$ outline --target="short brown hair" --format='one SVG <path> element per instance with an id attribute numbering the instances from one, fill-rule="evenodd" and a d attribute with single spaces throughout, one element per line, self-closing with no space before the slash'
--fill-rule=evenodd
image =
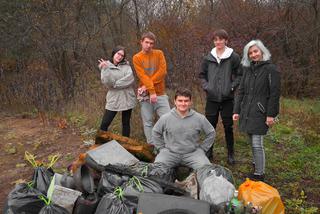
<path id="1" fill-rule="evenodd" d="M 175 98 L 174 96 L 175 100 L 176 100 L 178 96 L 181 96 L 190 98 L 191 101 L 192 95 L 192 94 L 190 90 L 186 88 L 178 88 L 175 93 Z"/>
<path id="2" fill-rule="evenodd" d="M 143 33 L 141 37 L 141 41 L 142 41 L 146 38 L 150 39 L 154 41 L 156 41 L 156 37 L 155 34 L 150 31 Z"/>
<path id="3" fill-rule="evenodd" d="M 223 29 L 217 29 L 219 30 L 215 30 L 213 33 L 212 39 L 215 39 L 217 37 L 227 40 L 229 39 L 229 36 L 227 32 Z"/>

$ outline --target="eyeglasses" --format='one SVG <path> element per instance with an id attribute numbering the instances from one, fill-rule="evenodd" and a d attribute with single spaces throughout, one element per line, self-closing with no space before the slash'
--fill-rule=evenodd
<path id="1" fill-rule="evenodd" d="M 115 53 L 119 55 L 122 57 L 124 57 L 124 54 L 123 54 L 119 52 Z"/>

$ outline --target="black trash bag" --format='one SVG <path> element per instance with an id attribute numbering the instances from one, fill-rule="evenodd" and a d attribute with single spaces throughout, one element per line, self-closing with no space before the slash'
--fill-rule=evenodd
<path id="1" fill-rule="evenodd" d="M 30 184 L 23 183 L 21 184 L 17 184 L 13 190 L 9 193 L 7 203 L 7 207 L 5 212 L 6 214 L 13 213 L 15 214 L 22 213 L 34 214 L 38 214 L 41 209 L 45 204 L 45 203 L 38 197 L 42 195 L 42 193 L 36 189 L 32 188 Z"/>
<path id="2" fill-rule="evenodd" d="M 101 174 L 101 177 L 98 185 L 97 192 L 100 197 L 101 197 L 107 193 L 112 193 L 118 185 L 119 186 L 120 186 L 125 182 L 129 180 L 129 176 L 121 176 L 121 175 L 105 171 L 104 170 Z"/>
<path id="3" fill-rule="evenodd" d="M 76 189 L 77 190 L 84 193 L 89 194 L 95 192 L 95 187 L 94 180 L 91 174 L 90 168 L 86 165 L 81 165 L 76 171 L 73 176 L 74 181 Z"/>
<path id="4" fill-rule="evenodd" d="M 70 214 L 66 209 L 58 205 L 54 204 L 50 204 L 45 206 L 40 210 L 39 214 Z"/>
<path id="5" fill-rule="evenodd" d="M 98 196 L 97 193 L 93 193 L 93 194 L 86 195 L 84 194 L 78 197 L 77 201 L 75 203 L 73 210 L 73 214 L 94 214 L 100 201 Z"/>
<path id="6" fill-rule="evenodd" d="M 148 175 L 149 177 L 153 177 L 159 179 L 169 182 L 174 182 L 175 178 L 174 168 L 169 167 L 165 164 L 159 162 L 157 163 L 153 163 L 149 164 Z"/>
<path id="7" fill-rule="evenodd" d="M 231 184 L 235 185 L 233 175 L 231 171 L 231 170 L 222 166 L 215 164 L 211 164 L 213 165 L 206 165 L 202 167 L 196 171 L 197 176 L 197 180 L 200 186 L 202 186 L 203 183 L 206 178 L 214 174 L 217 176 L 223 175 L 221 176 L 228 180 Z"/>
<path id="8" fill-rule="evenodd" d="M 45 195 L 47 194 L 47 191 L 50 185 L 52 177 L 54 176 L 54 173 L 52 169 L 51 168 L 47 168 L 43 166 L 39 166 L 39 167 L 34 168 L 33 179 L 32 183 L 33 181 L 34 188 L 38 190 Z"/>
<path id="9" fill-rule="evenodd" d="M 158 193 L 162 194 L 163 192 L 163 190 L 161 186 L 156 182 L 147 178 L 143 177 L 139 177 L 133 176 L 130 180 L 123 185 L 123 188 L 124 196 L 132 196 L 139 197 L 140 193 L 144 192 L 145 193 Z"/>
<path id="10" fill-rule="evenodd" d="M 144 161 L 140 161 L 136 163 L 135 164 L 130 166 L 125 166 L 128 167 L 133 174 L 137 176 L 141 176 L 143 177 L 148 176 L 149 166 L 152 163 L 142 162 Z"/>
<path id="11" fill-rule="evenodd" d="M 66 173 L 64 173 L 61 178 L 60 182 L 61 186 L 71 189 L 76 189 L 75 183 L 74 182 L 74 178 Z"/>
<path id="12" fill-rule="evenodd" d="M 95 214 L 130 214 L 135 213 L 136 207 L 131 201 L 126 198 L 128 197 L 118 197 L 114 194 L 113 193 L 109 193 L 109 194 L 104 195 L 99 204 L 96 210 Z"/>
<path id="13" fill-rule="evenodd" d="M 161 179 L 161 180 L 173 182 L 175 177 L 174 174 L 174 169 L 173 169 L 165 164 L 161 163 L 149 163 L 141 161 L 139 161 L 133 165 L 129 165 L 119 164 L 115 165 L 115 166 L 125 170 L 126 171 L 135 176 L 148 177 L 153 176 L 154 178 Z"/>

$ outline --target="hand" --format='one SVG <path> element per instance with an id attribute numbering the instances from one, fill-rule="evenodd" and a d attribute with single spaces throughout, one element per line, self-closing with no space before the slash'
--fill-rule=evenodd
<path id="1" fill-rule="evenodd" d="M 109 62 L 103 59 L 99 59 L 101 60 L 98 60 L 99 64 L 99 66 L 98 64 L 99 69 L 103 69 L 107 67 L 108 63 Z"/>
<path id="2" fill-rule="evenodd" d="M 151 94 L 150 97 L 150 103 L 153 104 L 157 102 L 157 95 L 155 94 Z"/>
<path id="3" fill-rule="evenodd" d="M 142 95 L 140 94 L 142 94 L 147 90 L 145 86 L 144 85 L 139 88 L 138 89 L 138 94 Z"/>
<path id="4" fill-rule="evenodd" d="M 239 114 L 233 114 L 233 120 L 236 121 L 239 119 Z"/>
<path id="5" fill-rule="evenodd" d="M 266 123 L 270 128 L 275 122 L 274 117 L 267 117 L 266 119 Z"/>

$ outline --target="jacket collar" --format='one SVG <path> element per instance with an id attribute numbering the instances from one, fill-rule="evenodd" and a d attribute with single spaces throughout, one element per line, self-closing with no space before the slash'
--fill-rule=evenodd
<path id="1" fill-rule="evenodd" d="M 216 48 L 213 48 L 210 52 L 206 57 L 209 61 L 218 62 L 218 57 L 216 52 Z M 221 57 L 220 56 L 220 60 L 226 59 L 231 57 L 232 53 L 233 53 L 233 49 L 226 46 L 225 50 Z"/>
<path id="2" fill-rule="evenodd" d="M 256 67 L 260 67 L 261 65 L 270 64 L 271 63 L 270 60 L 266 60 L 268 61 L 262 61 L 254 62 L 252 61 L 250 62 L 251 66 Z"/>

